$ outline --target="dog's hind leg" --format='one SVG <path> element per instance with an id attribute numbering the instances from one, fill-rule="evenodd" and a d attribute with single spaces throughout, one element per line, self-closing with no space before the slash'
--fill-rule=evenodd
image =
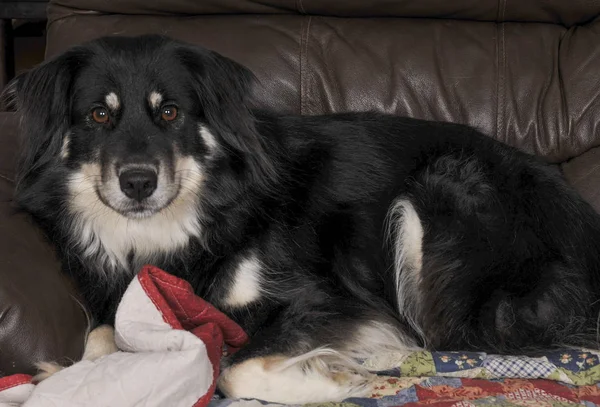
<path id="1" fill-rule="evenodd" d="M 271 402 L 291 404 L 330 402 L 338 402 L 351 397 L 371 396 L 376 377 L 361 362 L 367 358 L 393 354 L 397 359 L 398 353 L 409 352 L 414 345 L 396 324 L 395 320 L 384 316 L 382 310 L 370 310 L 343 300 L 339 302 L 333 301 L 326 306 L 304 308 L 300 311 L 286 311 L 268 328 L 252 338 L 251 343 L 224 362 L 223 371 L 218 382 L 219 389 L 229 398 L 252 398 Z"/>
<path id="2" fill-rule="evenodd" d="M 295 404 L 320 402 L 341 401 L 350 397 L 365 397 L 371 393 L 373 376 L 361 368 L 353 368 L 353 363 L 334 350 L 324 348 L 315 350 L 295 357 L 278 354 L 256 357 L 235 364 L 225 370 L 219 380 L 219 389 L 229 397 L 236 398 L 253 398 L 270 402 Z"/>

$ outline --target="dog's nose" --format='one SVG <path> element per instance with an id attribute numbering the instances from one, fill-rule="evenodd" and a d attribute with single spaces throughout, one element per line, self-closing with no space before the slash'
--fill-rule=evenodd
<path id="1" fill-rule="evenodd" d="M 123 172 L 119 177 L 120 188 L 127 197 L 140 201 L 152 195 L 157 186 L 157 176 L 154 171 L 146 169 L 132 169 Z"/>

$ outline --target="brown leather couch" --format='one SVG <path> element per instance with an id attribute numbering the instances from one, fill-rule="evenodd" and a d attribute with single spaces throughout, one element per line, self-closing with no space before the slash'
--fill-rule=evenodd
<path id="1" fill-rule="evenodd" d="M 566 178 L 600 211 L 600 2 L 585 0 L 418 0 L 172 0 L 168 1 L 126 0 L 52 0 L 49 7 L 47 56 L 55 55 L 74 44 L 100 36 L 161 33 L 212 48 L 250 67 L 260 80 L 256 90 L 262 104 L 277 110 L 309 115 L 345 111 L 377 110 L 415 117 L 471 124 L 497 139 L 542 156 L 563 168 Z M 33 360 L 79 357 L 86 321 L 75 295 L 58 272 L 59 266 L 50 247 L 26 217 L 14 214 L 11 202 L 17 146 L 17 120 L 12 113 L 0 113 L 0 370 L 5 373 L 30 371 Z"/>

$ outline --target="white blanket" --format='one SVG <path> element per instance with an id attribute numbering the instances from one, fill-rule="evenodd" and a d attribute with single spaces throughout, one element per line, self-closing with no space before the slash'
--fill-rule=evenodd
<path id="1" fill-rule="evenodd" d="M 81 361 L 55 374 L 37 385 L 31 384 L 31 375 L 14 375 L 0 379 L 0 406 L 47 407 L 93 406 L 97 407 L 160 406 L 202 407 L 207 405 L 214 393 L 220 358 L 226 343 L 233 352 L 247 341 L 247 336 L 237 325 L 205 301 L 195 296 L 189 284 L 151 266 L 146 266 L 131 283 L 118 308 L 115 326 L 115 339 L 120 351 L 93 361 Z"/>

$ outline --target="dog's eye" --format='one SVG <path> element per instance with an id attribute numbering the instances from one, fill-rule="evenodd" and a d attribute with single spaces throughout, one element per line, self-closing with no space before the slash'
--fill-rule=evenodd
<path id="1" fill-rule="evenodd" d="M 174 106 L 166 106 L 162 108 L 161 117 L 162 119 L 166 121 L 170 121 L 174 120 L 177 116 L 177 108 Z"/>
<path id="2" fill-rule="evenodd" d="M 109 119 L 108 111 L 104 108 L 102 107 L 98 107 L 92 110 L 92 119 L 97 123 L 104 124 L 108 123 Z"/>

